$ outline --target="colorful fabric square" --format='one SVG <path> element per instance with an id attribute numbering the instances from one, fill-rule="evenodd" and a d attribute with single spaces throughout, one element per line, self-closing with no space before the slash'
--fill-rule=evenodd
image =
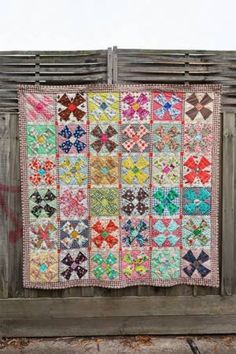
<path id="1" fill-rule="evenodd" d="M 33 122 L 41 122 L 42 124 L 42 121 L 49 122 L 54 119 L 54 101 L 52 96 L 45 94 L 28 94 L 28 93 L 24 95 L 24 102 L 28 121 Z"/>
<path id="2" fill-rule="evenodd" d="M 38 221 L 32 222 L 31 221 L 30 230 L 29 228 L 30 242 L 30 246 L 32 249 L 39 250 L 39 249 L 44 250 L 57 249 L 57 228 L 58 230 L 57 224 L 55 220 L 51 220 L 46 219 Z"/>
<path id="3" fill-rule="evenodd" d="M 40 218 L 51 218 L 51 217 L 56 215 L 57 208 L 56 207 L 56 201 L 57 195 L 56 190 L 52 189 L 44 189 L 36 190 L 38 189 L 32 190 L 31 188 L 31 191 L 29 195 L 29 199 L 30 217 L 32 217 L 32 216 L 37 219 Z"/>
<path id="4" fill-rule="evenodd" d="M 117 288 L 142 285 L 155 286 L 171 286 L 179 284 L 206 286 L 219 286 L 218 258 L 220 133 L 220 91 L 217 85 L 119 85 L 37 86 L 22 87 L 19 92 L 21 166 L 22 187 L 23 223 L 24 235 L 23 242 L 24 288 L 63 289 L 78 286 Z"/>
<path id="5" fill-rule="evenodd" d="M 58 135 L 59 149 L 60 153 L 70 154 L 83 153 L 87 151 L 86 131 L 86 127 L 81 125 L 65 125 L 64 127 L 60 126 L 59 128 Z"/>
<path id="6" fill-rule="evenodd" d="M 178 186 L 180 181 L 180 156 L 176 154 L 158 154 L 153 157 L 153 183 L 158 185 L 165 186 Z"/>
<path id="7" fill-rule="evenodd" d="M 119 212 L 118 193 L 118 189 L 116 188 L 92 188 L 90 194 L 90 199 L 91 207 L 90 211 L 92 216 L 118 216 Z"/>
<path id="8" fill-rule="evenodd" d="M 43 186 L 47 185 L 48 186 L 55 185 L 56 181 L 56 166 L 55 159 L 53 158 L 35 157 L 31 159 L 29 159 L 28 170 L 30 183 L 34 186 Z"/>
<path id="9" fill-rule="evenodd" d="M 157 247 L 169 247 L 180 246 L 181 228 L 181 220 L 179 219 L 169 218 L 165 218 L 159 219 L 153 218 L 152 221 L 152 238 L 153 236 L 152 242 L 153 246 Z"/>
<path id="10" fill-rule="evenodd" d="M 131 218 L 133 219 L 127 219 L 122 222 L 121 227 L 122 243 L 124 248 L 128 247 L 129 248 L 137 248 L 141 247 L 148 246 L 149 238 L 149 223 L 148 218 L 141 219 L 135 218 Z"/>
<path id="11" fill-rule="evenodd" d="M 150 119 L 151 113 L 151 104 L 150 93 L 148 92 L 126 92 L 121 95 L 121 118 L 123 122 L 144 121 L 149 121 Z"/>
<path id="12" fill-rule="evenodd" d="M 131 153 L 135 152 L 140 153 L 147 152 L 149 151 L 150 143 L 150 133 L 148 125 L 141 124 L 133 124 L 131 125 L 124 125 L 122 129 L 122 142 L 123 152 L 126 153 Z"/>
<path id="13" fill-rule="evenodd" d="M 185 105 L 185 122 L 200 123 L 208 122 L 211 120 L 213 111 L 213 97 L 212 93 L 208 93 L 202 92 L 204 93 L 188 93 L 186 94 Z"/>
<path id="14" fill-rule="evenodd" d="M 184 146 L 183 148 L 186 153 L 201 153 L 205 155 L 211 156 L 212 145 L 213 139 L 212 129 L 211 125 L 202 123 L 198 123 L 194 124 L 186 124 L 184 130 L 185 128 L 184 137 Z"/>
<path id="15" fill-rule="evenodd" d="M 60 228 L 60 237 L 61 249 L 70 249 L 88 247 L 88 221 L 86 220 L 72 221 L 66 220 L 68 221 L 61 221 Z"/>
<path id="16" fill-rule="evenodd" d="M 183 193 L 183 213 L 186 215 L 209 215 L 211 210 L 211 188 L 202 188 L 194 187 L 192 188 L 184 188 Z"/>
<path id="17" fill-rule="evenodd" d="M 51 155 L 56 153 L 56 137 L 55 126 L 51 125 L 41 125 L 43 124 L 38 125 L 28 124 L 27 127 L 27 137 L 26 135 L 27 143 L 28 155 L 31 156 L 38 155 L 36 156 L 43 155 Z"/>
<path id="18" fill-rule="evenodd" d="M 107 124 L 103 124 L 97 125 L 91 124 L 90 127 L 90 150 L 92 154 L 117 154 L 119 146 L 118 137 L 118 125 L 114 124 L 111 125 Z"/>
<path id="19" fill-rule="evenodd" d="M 59 159 L 59 177 L 61 185 L 80 185 L 78 186 L 86 185 L 88 176 L 88 173 L 87 158 L 81 155 L 79 156 L 60 156 Z"/>
<path id="20" fill-rule="evenodd" d="M 185 185 L 198 186 L 210 185 L 211 177 L 211 163 L 210 159 L 204 156 L 200 155 L 196 156 L 197 155 L 186 155 L 186 156 L 183 162 L 184 169 L 183 170 L 183 175 L 184 183 Z"/>
<path id="21" fill-rule="evenodd" d="M 123 215 L 128 216 L 143 216 L 148 214 L 149 210 L 149 192 L 147 188 L 145 187 L 140 187 L 134 186 L 131 188 L 125 188 L 122 190 L 121 197 L 121 212 L 123 212 Z"/>
<path id="22" fill-rule="evenodd" d="M 84 249 L 79 250 L 75 249 L 75 250 L 66 251 L 62 251 L 60 255 L 60 279 L 62 282 L 64 281 L 82 279 L 86 279 L 88 276 L 88 258 L 87 251 L 88 250 Z"/>
<path id="23" fill-rule="evenodd" d="M 89 119 L 91 123 L 100 122 L 117 122 L 119 119 L 119 94 L 110 92 L 110 93 L 105 92 L 101 92 L 99 93 L 90 93 L 89 92 L 88 97 Z"/>
<path id="24" fill-rule="evenodd" d="M 53 282 L 58 282 L 58 255 L 57 250 L 38 250 L 36 251 L 31 251 L 29 255 L 30 259 L 29 268 L 29 275 L 31 283 L 45 284 Z"/>
<path id="25" fill-rule="evenodd" d="M 162 188 L 157 187 L 154 189 L 153 196 L 153 210 L 154 214 L 156 214 L 160 216 L 168 216 L 179 215 L 180 211 L 180 192 L 179 188 L 166 188 L 168 187 Z"/>
<path id="26" fill-rule="evenodd" d="M 182 255 L 183 253 L 182 260 L 182 276 L 185 277 L 194 279 L 205 278 L 209 278 L 211 275 L 211 262 L 209 250 L 201 249 L 203 248 L 197 248 L 199 249 L 195 249 L 183 250 Z"/>
<path id="27" fill-rule="evenodd" d="M 161 123 L 157 124 L 153 124 L 153 148 L 154 152 L 158 152 L 158 153 L 162 152 L 166 153 L 173 152 L 173 153 L 180 152 L 181 148 L 181 126 L 180 124 L 166 123 Z"/>
<path id="28" fill-rule="evenodd" d="M 110 251 L 106 252 L 94 252 L 91 256 L 91 276 L 96 279 L 99 280 L 104 281 L 104 280 L 108 281 L 112 281 L 118 278 L 119 276 L 119 258 L 117 254 Z"/>
<path id="29" fill-rule="evenodd" d="M 173 279 L 178 279 L 180 276 L 180 251 L 178 248 L 170 247 L 168 248 L 153 248 L 152 253 L 151 265 L 152 271 L 152 279 L 155 280 L 159 280 L 167 281 Z"/>
<path id="30" fill-rule="evenodd" d="M 183 105 L 183 93 L 163 92 L 158 91 L 153 93 L 153 118 L 154 120 L 163 121 L 180 121 L 182 117 Z"/>
<path id="31" fill-rule="evenodd" d="M 93 219 L 92 221 L 91 228 L 91 232 L 92 248 L 95 249 L 112 249 L 117 247 L 119 243 L 119 220 L 117 219 L 112 219 L 108 218 L 106 219 Z"/>
<path id="32" fill-rule="evenodd" d="M 71 94 L 67 93 L 61 94 L 63 95 L 58 95 L 57 103 L 57 107 L 58 121 L 61 123 L 69 124 L 72 123 L 77 123 L 83 120 L 84 122 L 86 115 L 87 109 L 86 94 L 81 92 L 82 93 Z"/>
<path id="33" fill-rule="evenodd" d="M 196 216 L 192 217 L 187 217 L 187 216 L 183 218 L 183 234 L 182 241 L 184 248 L 199 248 L 203 247 L 206 248 L 210 248 L 211 238 L 211 222 L 210 217 L 207 216 L 203 217 Z"/>
<path id="34" fill-rule="evenodd" d="M 101 156 L 97 157 L 91 157 L 90 163 L 91 169 L 91 182 L 97 185 L 106 185 L 117 184 L 118 182 L 118 175 L 119 171 L 118 166 L 118 157 L 105 156 Z"/>
<path id="35" fill-rule="evenodd" d="M 137 250 L 133 250 L 129 251 L 125 251 L 122 255 L 122 259 L 123 279 L 128 279 L 126 278 L 133 280 L 144 279 L 148 277 L 150 269 L 149 264 L 149 253 L 142 250 L 143 251 Z"/>
<path id="36" fill-rule="evenodd" d="M 62 188 L 60 191 L 60 206 L 61 218 L 66 219 L 70 218 L 71 219 L 80 218 L 84 218 L 87 214 L 88 209 L 87 200 L 87 193 L 86 189 L 80 188 Z"/>
<path id="37" fill-rule="evenodd" d="M 122 160 L 122 182 L 125 184 L 138 184 L 140 185 L 145 184 L 149 182 L 149 156 L 147 155 L 132 155 L 134 156 L 129 155 L 128 156 L 124 156 Z"/>

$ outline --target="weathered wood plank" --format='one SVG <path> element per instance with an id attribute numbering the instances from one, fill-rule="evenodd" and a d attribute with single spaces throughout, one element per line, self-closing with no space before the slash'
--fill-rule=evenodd
<path id="1" fill-rule="evenodd" d="M 40 298 L 28 299 L 24 298 L 12 299 L 0 299 L 0 320 L 5 319 L 24 319 L 26 320 L 38 318 L 70 318 L 89 317 L 87 318 L 102 317 L 137 316 L 141 317 L 150 316 L 168 316 L 172 315 L 176 316 L 195 315 L 236 315 L 236 295 L 230 296 L 207 295 L 194 297 L 186 296 L 163 296 L 159 297 L 153 296 L 148 297 L 144 296 L 105 297 L 61 298 Z"/>
<path id="2" fill-rule="evenodd" d="M 176 297 L 135 297 L 101 298 L 34 299 L 0 300 L 0 336 L 33 336 L 37 337 L 44 336 L 65 336 L 139 334 L 195 334 L 226 333 L 236 333 L 236 296 L 228 297 L 214 296 L 208 296 L 191 298 L 182 296 Z"/>
<path id="3" fill-rule="evenodd" d="M 234 178 L 234 232 L 236 236 L 236 147 L 234 147 L 234 165 L 235 169 Z M 236 271 L 236 259 L 234 259 L 234 276 L 233 293 L 236 294 L 236 275 L 235 277 Z M 236 119 L 235 121 L 235 133 L 236 131 Z M 236 258 L 236 253 L 235 256 Z"/>
<path id="4" fill-rule="evenodd" d="M 107 72 L 106 67 L 106 65 L 95 65 L 65 66 L 41 66 L 40 64 L 40 72 L 45 75 L 58 75 L 60 72 L 60 75 L 82 74 L 87 73 L 94 73 L 92 72 L 98 73 Z M 35 66 L 24 68 L 26 67 L 17 67 L 19 66 L 13 67 L 5 67 L 0 66 L 0 76 L 3 80 L 5 77 L 17 75 L 34 75 L 35 71 Z"/>
<path id="5" fill-rule="evenodd" d="M 172 65 L 168 66 L 160 65 L 159 63 L 156 65 L 127 65 L 123 67 L 122 68 L 122 65 L 117 66 L 122 70 L 122 73 L 158 73 L 175 74 L 173 73 L 180 74 L 184 74 L 185 70 L 185 67 L 184 62 L 182 65 L 174 66 Z M 189 65 L 189 70 L 190 74 L 202 74 L 213 75 L 221 73 L 222 69 L 220 66 L 208 67 L 203 66 L 205 65 L 197 66 Z M 232 73 L 232 69 L 231 71 L 228 71 L 228 74 Z M 17 67 L 16 70 L 17 72 Z"/>
<path id="6" fill-rule="evenodd" d="M 107 82 L 108 84 L 112 84 L 112 73 L 113 67 L 112 69 L 113 61 L 113 55 L 112 48 L 108 48 L 107 55 Z"/>
<path id="7" fill-rule="evenodd" d="M 192 335 L 215 334 L 232 334 L 236 333 L 236 316 L 232 315 L 202 316 L 196 315 L 194 316 L 178 316 L 126 317 L 119 317 L 113 318 L 111 317 L 99 318 L 59 319 L 47 320 L 43 319 L 27 320 L 8 320 L 0 321 L 0 335 L 3 337 L 30 337 L 85 336 L 124 335 Z"/>
<path id="8" fill-rule="evenodd" d="M 8 256 L 8 214 L 7 191 L 7 187 L 6 185 L 9 178 L 10 169 L 9 164 L 9 151 L 10 147 L 8 143 L 8 139 L 10 134 L 9 131 L 10 114 L 0 114 L 0 148 L 1 152 L 0 157 L 0 218 L 1 222 L 0 223 L 0 298 L 8 298 L 8 270 L 9 266 L 8 261 L 9 261 Z"/>
<path id="9" fill-rule="evenodd" d="M 41 82 L 50 81 L 54 81 L 61 82 L 65 81 L 78 82 L 82 80 L 87 82 L 90 81 L 96 81 L 104 79 L 104 76 L 106 79 L 106 73 L 98 73 L 96 72 L 87 74 L 81 73 L 82 74 L 77 73 L 76 75 L 72 73 L 63 74 L 59 75 L 47 73 L 45 74 L 41 72 L 40 74 L 41 78 Z M 11 82 L 20 84 L 21 83 L 35 83 L 35 75 L 36 74 L 33 73 L 26 75 L 11 75 L 7 76 L 7 75 L 0 74 L 0 80 L 7 83 Z"/>
<path id="10" fill-rule="evenodd" d="M 236 52 L 230 51 L 211 51 L 139 50 L 118 49 L 114 47 L 114 66 L 113 75 L 118 76 L 117 69 L 122 82 L 180 82 L 184 83 L 187 80 L 182 78 L 182 68 L 186 63 L 186 54 L 188 55 L 187 59 L 190 77 L 188 81 L 192 83 L 203 82 L 215 82 L 219 81 L 224 83 L 224 93 L 226 93 L 226 86 L 228 92 L 233 92 L 229 101 L 223 99 L 223 105 L 226 110 L 235 110 L 236 93 L 234 91 L 233 86 L 236 82 L 235 78 Z M 3 75 L 0 81 L 2 80 L 2 89 L 15 88 L 18 82 L 23 82 L 27 83 L 35 79 L 34 70 L 36 55 L 40 56 L 41 81 L 48 84 L 53 83 L 57 84 L 70 82 L 79 83 L 85 80 L 89 80 L 89 82 L 102 82 L 107 75 L 106 71 L 107 55 L 108 51 L 104 50 L 99 51 L 39 51 L 23 52 L 13 51 L 0 53 L 0 70 Z M 102 78 L 91 75 L 86 78 L 82 76 L 88 76 L 88 72 L 98 74 L 98 70 L 102 71 Z M 7 111 L 8 102 L 6 101 L 6 107 L 0 103 L 1 111 Z M 9 111 L 14 111 L 17 107 L 15 102 L 14 106 L 9 106 Z M 32 80 L 29 76 L 32 69 Z M 57 74 L 59 71 L 61 74 L 59 79 Z M 118 59 L 118 68 L 115 63 Z M 4 103 L 4 98 L 0 100 Z M 179 72 L 180 76 L 175 74 Z"/>
<path id="11" fill-rule="evenodd" d="M 115 83 L 113 84 L 118 83 L 118 61 L 117 52 L 117 48 L 115 45 L 113 48 L 113 83 Z"/>
<path id="12" fill-rule="evenodd" d="M 13 56 L 19 57 L 23 57 L 36 56 L 34 55 L 38 54 L 41 56 L 51 56 L 55 57 L 60 56 L 60 57 L 64 56 L 68 57 L 81 56 L 79 57 L 86 56 L 90 56 L 95 55 L 95 56 L 99 55 L 106 54 L 106 50 L 85 50 L 75 51 L 77 50 L 69 51 L 58 51 L 60 50 L 54 51 L 50 51 L 38 50 L 36 51 L 0 51 L 0 56 L 3 57 Z"/>
<path id="13" fill-rule="evenodd" d="M 228 295 L 232 295 L 232 290 L 234 278 L 235 246 L 235 230 L 234 226 L 235 208 L 235 185 L 234 187 L 235 179 L 235 152 L 236 148 L 235 125 L 235 113 L 225 113 L 223 119 L 223 167 L 222 171 L 223 175 L 223 209 L 222 232 L 222 279 L 221 288 L 222 294 Z"/>
<path id="14" fill-rule="evenodd" d="M 161 83 L 161 81 L 170 81 L 168 82 L 176 81 L 180 81 L 184 82 L 188 81 L 195 82 L 218 82 L 229 85 L 234 83 L 236 82 L 231 80 L 229 76 L 209 75 L 201 75 L 203 74 L 195 75 L 192 74 L 189 76 L 189 80 L 186 80 L 183 73 L 174 73 L 176 74 L 171 73 L 170 75 L 166 74 L 165 75 L 161 73 L 146 73 L 148 72 L 140 73 L 140 72 L 135 75 L 132 73 L 127 73 L 121 72 L 119 75 L 119 81 L 141 81 L 143 84 L 145 80 L 146 81 L 150 82 L 151 81 L 156 82 L 154 81 Z"/>
<path id="15" fill-rule="evenodd" d="M 22 276 L 22 250 L 23 246 L 22 241 L 22 217 L 21 210 L 20 187 L 20 174 L 19 151 L 18 126 L 18 114 L 10 114 L 9 131 L 9 138 L 7 143 L 9 146 L 9 161 L 8 159 L 9 173 L 8 179 L 5 184 L 9 186 L 8 199 L 8 207 L 9 213 L 7 234 L 8 236 L 8 255 L 9 259 L 8 284 L 9 297 L 17 297 L 23 295 Z"/>

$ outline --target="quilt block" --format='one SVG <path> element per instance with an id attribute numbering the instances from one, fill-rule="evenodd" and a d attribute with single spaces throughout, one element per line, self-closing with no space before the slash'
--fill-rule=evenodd
<path id="1" fill-rule="evenodd" d="M 170 286 L 178 284 L 187 284 L 217 287 L 219 283 L 218 262 L 219 167 L 220 127 L 220 87 L 216 85 L 121 85 L 38 86 L 20 86 L 19 91 L 21 176 L 22 193 L 24 261 L 23 277 L 24 287 L 52 289 L 79 286 L 97 286 L 115 288 L 137 285 Z"/>

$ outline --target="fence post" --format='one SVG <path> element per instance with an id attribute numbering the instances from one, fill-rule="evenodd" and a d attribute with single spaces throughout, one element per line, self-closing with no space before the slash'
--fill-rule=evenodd
<path id="1" fill-rule="evenodd" d="M 113 66 L 112 68 L 113 64 L 113 54 L 112 49 L 110 46 L 107 51 L 107 84 L 112 84 Z"/>
<path id="2" fill-rule="evenodd" d="M 221 295 L 232 295 L 233 287 L 234 268 L 235 242 L 235 185 L 234 187 L 235 179 L 235 151 L 236 147 L 235 138 L 235 113 L 229 113 L 225 112 L 223 116 L 223 165 L 222 176 L 223 180 L 222 187 L 223 196 L 222 201 L 223 201 L 222 220 L 222 254 Z"/>
<path id="3" fill-rule="evenodd" d="M 9 142 L 10 134 L 10 113 L 0 115 L 0 147 L 1 151 L 0 158 L 0 221 L 1 219 L 0 226 L 0 298 L 8 298 L 8 261 L 9 257 L 8 252 L 8 229 L 9 221 L 8 198 L 8 193 L 7 191 L 9 182 L 10 172 L 9 166 L 10 146 Z"/>
<path id="4" fill-rule="evenodd" d="M 117 48 L 115 45 L 113 48 L 113 83 L 116 84 L 118 83 L 118 75 L 117 60 Z"/>

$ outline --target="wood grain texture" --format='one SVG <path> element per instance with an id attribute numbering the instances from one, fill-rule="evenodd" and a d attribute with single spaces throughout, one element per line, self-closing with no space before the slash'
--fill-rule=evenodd
<path id="1" fill-rule="evenodd" d="M 0 112 L 17 112 L 17 85 L 20 83 L 35 83 L 35 82 L 47 84 L 64 84 L 75 83 L 77 84 L 85 82 L 90 83 L 96 83 L 107 82 L 107 74 L 111 75 L 112 68 L 108 66 L 108 60 L 112 54 L 111 48 L 107 50 L 89 51 L 60 51 L 56 52 L 52 51 L 34 51 L 28 52 L 24 51 L 20 52 L 15 51 L 9 52 L 0 52 Z"/>
<path id="2" fill-rule="evenodd" d="M 109 317 L 99 318 L 59 319 L 47 320 L 43 319 L 27 320 L 8 320 L 0 321 L 0 335 L 4 337 L 56 337 L 77 336 L 132 335 L 187 335 L 220 334 L 236 334 L 236 315 L 219 315 L 201 316 L 197 315 L 193 316 L 169 316 L 135 317 L 119 317 L 115 318 Z"/>
<path id="3" fill-rule="evenodd" d="M 21 210 L 20 187 L 20 172 L 19 151 L 18 126 L 18 119 L 17 114 L 10 114 L 9 127 L 9 138 L 8 142 L 9 148 L 9 158 L 8 162 L 9 168 L 9 174 L 8 178 L 5 182 L 5 184 L 17 190 L 16 192 L 8 192 L 8 208 L 10 214 L 8 220 L 8 228 L 7 232 L 8 236 L 8 255 L 9 261 L 8 282 L 9 280 L 8 287 L 9 297 L 22 296 L 24 291 L 22 285 L 22 251 L 23 247 L 22 232 L 22 217 Z"/>
<path id="4" fill-rule="evenodd" d="M 128 83 L 146 82 L 151 83 L 204 83 L 221 83 L 223 86 L 222 111 L 236 112 L 236 95 L 235 91 L 236 81 L 236 51 L 207 51 L 201 50 L 197 51 L 191 50 L 180 50 L 176 51 L 172 50 L 150 50 L 128 49 L 119 49 L 115 48 L 117 60 L 117 82 Z"/>
<path id="5" fill-rule="evenodd" d="M 235 113 L 224 113 L 223 128 L 223 203 L 223 209 L 222 232 L 222 279 L 221 290 L 223 295 L 232 295 L 235 278 L 234 266 L 236 253 L 235 252 L 235 164 L 236 142 L 236 131 L 235 127 L 236 117 Z"/>
<path id="6" fill-rule="evenodd" d="M 0 299 L 0 319 L 18 319 L 23 318 L 26 320 L 38 318 L 68 318 L 91 317 L 102 317 L 137 316 L 142 317 L 146 316 L 189 315 L 223 315 L 236 314 L 236 296 L 221 296 L 209 295 L 207 296 L 198 296 L 193 298 L 189 296 L 169 296 L 161 297 L 151 296 L 147 298 L 146 296 L 135 296 L 113 297 L 108 298 L 98 297 L 95 302 L 92 297 L 76 298 L 78 297 L 68 298 L 38 298 L 30 299 L 26 298 L 10 299 Z"/>
<path id="7" fill-rule="evenodd" d="M 113 82 L 117 82 L 183 83 L 198 83 L 207 82 L 212 83 L 219 82 L 223 84 L 223 88 L 222 107 L 224 111 L 236 111 L 236 51 L 203 51 L 183 50 L 179 51 L 173 50 L 138 50 L 120 49 L 114 46 L 113 49 L 92 51 L 29 51 L 31 52 L 21 51 L 0 52 L 0 112 L 17 112 L 16 88 L 18 83 L 34 83 L 37 75 L 38 82 L 46 84 L 60 84 L 90 82 L 106 82 L 109 76 L 108 82 L 112 82 L 108 73 L 112 70 Z"/>
<path id="8" fill-rule="evenodd" d="M 8 298 L 8 235 L 8 213 L 7 196 L 5 191 L 3 190 L 0 192 L 0 248 L 0 298 Z M 6 115 L 0 114 L 0 151 L 1 149 L 0 158 L 0 183 L 3 189 L 6 183 L 9 178 L 9 171 L 10 167 L 9 162 L 9 154 L 10 144 L 8 143 L 9 135 L 9 128 L 10 114 L 4 114 Z"/>
<path id="9" fill-rule="evenodd" d="M 131 297 L 97 298 L 95 302 L 93 298 L 39 299 L 16 299 L 0 300 L 0 335 L 9 337 L 18 336 L 34 337 L 100 335 L 143 334 L 187 334 L 236 333 L 236 297 L 206 296 L 193 298 L 189 297 L 152 297 Z"/>

